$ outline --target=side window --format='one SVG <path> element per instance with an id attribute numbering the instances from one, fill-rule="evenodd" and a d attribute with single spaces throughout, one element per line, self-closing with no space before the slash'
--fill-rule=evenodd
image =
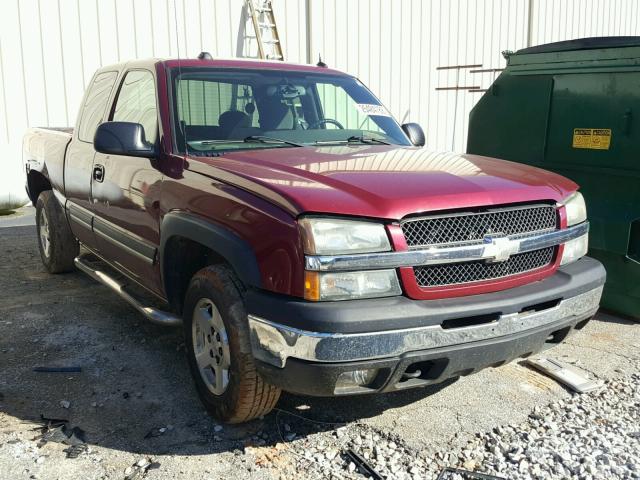
<path id="1" fill-rule="evenodd" d="M 117 72 L 106 72 L 96 75 L 89 89 L 83 108 L 78 128 L 78 139 L 85 142 L 93 143 L 93 138 L 96 130 L 103 117 L 108 100 L 117 77 Z"/>
<path id="2" fill-rule="evenodd" d="M 228 111 L 235 111 L 244 112 L 249 118 L 247 126 L 258 127 L 258 119 L 255 113 L 255 103 L 251 86 L 221 82 L 190 79 L 179 80 L 177 91 L 177 102 L 178 118 L 188 126 L 219 126 L 220 115 Z"/>
<path id="3" fill-rule="evenodd" d="M 330 119 L 336 120 L 346 129 L 356 129 L 384 133 L 382 129 L 367 115 L 363 114 L 357 109 L 355 100 L 341 87 L 331 84 L 317 83 L 317 90 L 325 120 Z M 334 128 L 330 124 L 326 124 L 328 128 Z"/>
<path id="4" fill-rule="evenodd" d="M 127 73 L 120 89 L 111 120 L 114 121 L 122 121 L 138 123 L 144 127 L 147 142 L 155 143 L 157 136 L 157 114 L 155 81 L 153 76 L 149 71 L 135 70 Z"/>

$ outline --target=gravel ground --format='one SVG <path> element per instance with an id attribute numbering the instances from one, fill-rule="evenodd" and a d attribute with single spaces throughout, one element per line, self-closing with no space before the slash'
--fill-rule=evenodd
<path id="1" fill-rule="evenodd" d="M 386 479 L 434 478 L 444 465 L 496 473 L 506 478 L 637 478 L 639 449 L 638 389 L 640 360 L 639 324 L 603 313 L 587 327 L 550 352 L 556 358 L 567 360 L 608 382 L 601 391 L 582 395 L 571 394 L 556 382 L 516 362 L 438 386 L 379 396 L 327 399 L 283 395 L 276 411 L 263 419 L 241 426 L 220 426 L 205 414 L 196 396 L 185 361 L 180 331 L 151 325 L 115 295 L 79 273 L 52 276 L 45 273 L 39 261 L 33 227 L 3 228 L 0 220 L 0 424 L 0 479 L 82 480 L 147 478 L 151 480 L 198 479 L 285 479 L 364 478 L 343 454 L 347 447 L 364 456 Z M 78 426 L 85 432 L 86 448 L 77 458 L 67 458 L 68 445 L 50 442 L 39 447 L 39 415 L 69 420 L 68 427 Z M 39 366 L 80 366 L 81 372 L 39 373 L 32 370 Z"/>
<path id="2" fill-rule="evenodd" d="M 309 478 L 366 478 L 358 472 L 355 462 L 341 453 L 349 449 L 357 452 L 374 467 L 381 476 L 400 480 L 435 479 L 444 467 L 452 467 L 494 475 L 507 479 L 554 479 L 558 478 L 601 479 L 640 479 L 640 375 L 634 374 L 629 377 L 610 380 L 598 391 L 586 394 L 574 394 L 570 397 L 533 410 L 525 423 L 495 427 L 491 432 L 479 433 L 462 448 L 442 449 L 432 455 L 410 448 L 396 435 L 380 432 L 365 425 L 340 426 L 330 433 L 324 433 L 278 445 L 274 448 L 260 447 L 249 447 L 245 449 L 260 464 L 278 471 L 283 463 L 289 467 L 282 473 L 285 478 L 294 477 L 296 471 L 306 471 Z M 282 455 L 291 455 L 294 461 L 282 462 Z M 288 433 L 291 426 L 285 422 L 284 428 Z"/>

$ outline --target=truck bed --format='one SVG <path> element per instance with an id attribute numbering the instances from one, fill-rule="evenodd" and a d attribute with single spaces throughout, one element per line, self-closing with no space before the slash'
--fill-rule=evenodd
<path id="1" fill-rule="evenodd" d="M 67 147 L 72 139 L 74 129 L 69 127 L 36 127 L 28 130 L 25 135 L 23 141 L 23 161 L 27 172 L 34 171 L 42 172 L 46 163 L 47 175 L 49 180 L 54 189 L 64 193 L 64 161 Z M 28 193 L 33 201 L 31 192 Z"/>

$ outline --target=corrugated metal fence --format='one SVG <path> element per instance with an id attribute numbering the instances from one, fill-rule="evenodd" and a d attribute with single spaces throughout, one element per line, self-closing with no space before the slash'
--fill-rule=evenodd
<path id="1" fill-rule="evenodd" d="M 435 90 L 439 87 L 469 86 L 487 88 L 497 73 L 471 71 L 498 69 L 505 65 L 500 52 L 553 41 L 590 36 L 640 34 L 640 0 L 273 0 L 287 61 L 316 63 L 319 53 L 327 64 L 356 75 L 376 93 L 399 121 L 418 121 L 426 129 L 429 148 L 464 151 L 468 113 L 482 93 L 463 90 Z M 21 138 L 27 126 L 73 126 L 84 87 L 98 66 L 134 58 L 155 57 L 194 57 L 203 49 L 218 57 L 255 56 L 255 43 L 246 35 L 252 32 L 240 0 L 4 0 L 0 27 L 0 202 L 10 193 L 22 197 Z M 437 69 L 457 65 L 483 65 L 464 69 Z"/>

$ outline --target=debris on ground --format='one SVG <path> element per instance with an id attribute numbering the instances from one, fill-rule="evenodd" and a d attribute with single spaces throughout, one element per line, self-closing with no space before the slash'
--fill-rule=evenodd
<path id="1" fill-rule="evenodd" d="M 449 467 L 442 470 L 437 479 L 438 480 L 507 480 L 503 477 L 500 477 L 492 475 L 485 474 L 459 469 Z"/>
<path id="2" fill-rule="evenodd" d="M 590 392 L 602 387 L 604 382 L 600 380 L 594 380 L 589 377 L 588 373 L 577 367 L 555 359 L 547 357 L 534 357 L 525 360 L 525 364 L 530 366 L 569 387 L 573 390 L 579 393 L 585 393 Z"/>
<path id="3" fill-rule="evenodd" d="M 368 477 L 374 480 L 383 480 L 383 477 L 363 458 L 359 454 L 355 452 L 351 449 L 347 449 L 345 452 L 346 457 L 351 460 L 350 467 L 354 464 L 359 472 Z"/>
<path id="4" fill-rule="evenodd" d="M 73 459 L 77 458 L 84 453 L 88 451 L 88 447 L 85 443 L 81 444 L 73 445 L 63 450 L 66 454 L 66 458 Z"/>
<path id="5" fill-rule="evenodd" d="M 142 458 L 135 463 L 124 471 L 125 476 L 123 480 L 135 480 L 143 478 L 146 474 L 148 470 L 152 469 L 159 468 L 160 464 L 158 462 L 154 462 L 150 459 L 146 458 Z"/>
<path id="6" fill-rule="evenodd" d="M 48 418 L 41 415 L 41 426 L 34 430 L 40 430 L 40 436 L 35 438 L 38 440 L 37 448 L 42 448 L 46 443 L 51 442 L 64 444 L 70 446 L 64 450 L 67 458 L 76 458 L 88 450 L 85 433 L 82 429 L 76 426 L 69 428 L 69 422 L 65 419 L 60 419 Z"/>
<path id="7" fill-rule="evenodd" d="M 59 404 L 62 408 L 66 409 L 70 408 L 71 403 L 67 400 L 61 400 L 59 403 Z"/>
<path id="8" fill-rule="evenodd" d="M 162 436 L 167 431 L 167 427 L 153 427 L 144 437 L 145 439 Z"/>
<path id="9" fill-rule="evenodd" d="M 82 371 L 81 367 L 34 367 L 32 371 L 39 373 L 79 373 Z"/>

